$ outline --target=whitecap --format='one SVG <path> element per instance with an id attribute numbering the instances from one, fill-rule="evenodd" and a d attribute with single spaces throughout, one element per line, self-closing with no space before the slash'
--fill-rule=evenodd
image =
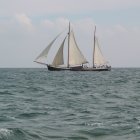
<path id="1" fill-rule="evenodd" d="M 8 138 L 13 132 L 14 131 L 4 128 L 0 128 L 0 138 L 4 138 L 4 137 Z"/>
<path id="2" fill-rule="evenodd" d="M 99 127 L 103 127 L 105 125 L 102 123 L 97 122 L 95 123 L 85 123 L 85 125 L 90 126 Z"/>

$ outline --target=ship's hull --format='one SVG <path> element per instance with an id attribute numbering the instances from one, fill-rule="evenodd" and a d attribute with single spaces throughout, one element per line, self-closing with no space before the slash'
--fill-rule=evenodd
<path id="1" fill-rule="evenodd" d="M 110 66 L 99 68 L 86 67 L 80 66 L 76 66 L 68 68 L 69 67 L 55 67 L 51 65 L 47 65 L 49 71 L 62 71 L 66 70 L 73 71 L 110 71 L 111 69 L 111 67 Z"/>

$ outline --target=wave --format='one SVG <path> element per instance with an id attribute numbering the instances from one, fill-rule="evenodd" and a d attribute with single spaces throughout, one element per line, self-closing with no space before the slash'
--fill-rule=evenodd
<path id="1" fill-rule="evenodd" d="M 5 90 L 1 90 L 0 93 L 0 95 L 13 95 L 13 93 L 9 92 L 11 91 Z"/>
<path id="2" fill-rule="evenodd" d="M 0 140 L 30 140 L 28 139 L 33 140 L 37 140 L 41 139 L 38 135 L 24 130 L 19 128 L 1 128 L 0 131 Z"/>
<path id="3" fill-rule="evenodd" d="M 9 138 L 13 135 L 13 131 L 8 129 L 2 128 L 0 130 L 0 140 L 8 140 L 8 138 Z"/>

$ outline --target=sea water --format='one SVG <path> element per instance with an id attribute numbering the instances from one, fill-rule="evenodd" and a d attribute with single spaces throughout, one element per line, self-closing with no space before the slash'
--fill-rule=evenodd
<path id="1" fill-rule="evenodd" d="M 140 140 L 140 68 L 115 68 L 110 71 L 102 72 L 79 72 L 73 71 L 47 71 L 47 69 L 0 69 L 0 140 Z"/>

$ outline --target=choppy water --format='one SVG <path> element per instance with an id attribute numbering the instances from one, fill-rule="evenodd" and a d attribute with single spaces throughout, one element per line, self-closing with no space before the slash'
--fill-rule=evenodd
<path id="1" fill-rule="evenodd" d="M 51 72 L 44 69 L 0 69 L 0 140 L 119 140 L 140 140 L 140 69 L 136 69 L 114 69 L 110 72 L 71 72 L 67 71 Z"/>

